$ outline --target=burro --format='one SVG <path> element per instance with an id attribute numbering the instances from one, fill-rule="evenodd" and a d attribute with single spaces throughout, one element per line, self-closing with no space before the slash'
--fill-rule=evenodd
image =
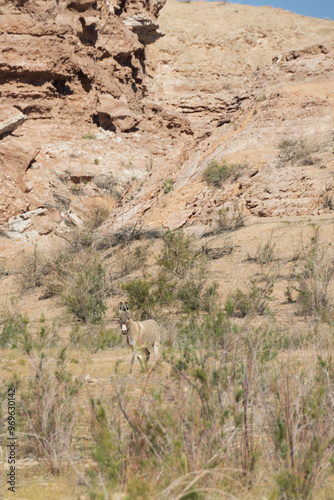
<path id="1" fill-rule="evenodd" d="M 154 364 L 156 363 L 160 344 L 160 328 L 156 321 L 152 320 L 149 320 L 138 322 L 131 318 L 129 306 L 127 302 L 123 305 L 120 301 L 119 308 L 119 321 L 121 328 L 122 334 L 127 336 L 127 344 L 133 349 L 133 354 L 131 361 L 130 373 L 132 373 L 133 366 L 136 355 L 143 367 L 144 359 L 142 353 L 146 356 L 146 363 L 148 363 L 152 350 L 154 353 Z"/>

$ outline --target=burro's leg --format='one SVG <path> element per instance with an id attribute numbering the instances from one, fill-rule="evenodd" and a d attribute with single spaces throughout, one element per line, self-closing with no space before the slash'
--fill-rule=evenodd
<path id="1" fill-rule="evenodd" d="M 148 348 L 146 346 L 143 350 L 145 354 L 146 358 L 146 364 L 148 364 L 150 357 L 150 352 Z"/>
<path id="2" fill-rule="evenodd" d="M 153 347 L 154 347 L 154 364 L 156 364 L 158 356 L 159 349 L 160 343 L 158 340 L 156 340 Z"/>
<path id="3" fill-rule="evenodd" d="M 143 368 L 145 364 L 144 361 L 143 356 L 141 352 L 142 351 L 137 351 L 137 358 L 141 364 L 142 369 Z"/>

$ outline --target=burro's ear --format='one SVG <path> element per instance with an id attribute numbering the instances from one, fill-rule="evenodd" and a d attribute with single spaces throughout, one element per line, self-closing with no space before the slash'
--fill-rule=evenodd
<path id="1" fill-rule="evenodd" d="M 123 309 L 123 304 L 124 303 L 120 302 L 118 308 L 120 313 Z"/>
<path id="2" fill-rule="evenodd" d="M 125 305 L 125 309 L 126 311 L 130 311 L 129 305 L 126 301 Z"/>

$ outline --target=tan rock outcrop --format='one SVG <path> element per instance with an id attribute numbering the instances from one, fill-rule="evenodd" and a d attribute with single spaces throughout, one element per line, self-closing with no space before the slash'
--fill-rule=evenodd
<path id="1" fill-rule="evenodd" d="M 139 122 L 141 118 L 129 109 L 128 105 L 125 98 L 115 99 L 109 94 L 103 94 L 98 97 L 97 111 L 100 125 L 106 129 L 128 131 L 134 128 Z"/>

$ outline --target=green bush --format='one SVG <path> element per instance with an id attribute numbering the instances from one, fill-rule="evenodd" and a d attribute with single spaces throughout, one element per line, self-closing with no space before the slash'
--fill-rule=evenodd
<path id="1" fill-rule="evenodd" d="M 301 256 L 299 269 L 298 267 L 296 271 L 296 276 L 297 284 L 295 288 L 298 293 L 297 302 L 301 307 L 301 313 L 307 315 L 312 315 L 316 317 L 325 317 L 329 313 L 331 308 L 329 288 L 334 276 L 334 255 L 331 246 L 320 242 L 320 234 L 319 227 L 316 227 L 308 245 L 303 251 Z"/>
<path id="2" fill-rule="evenodd" d="M 62 291 L 61 296 L 63 303 L 67 308 L 69 312 L 73 313 L 79 320 L 86 322 L 96 323 L 100 322 L 105 313 L 107 308 L 105 302 L 106 297 L 105 284 L 105 271 L 101 264 L 94 260 L 91 264 L 87 262 L 85 268 L 77 272 L 72 274 L 71 278 L 67 283 L 67 287 Z"/>
<path id="3" fill-rule="evenodd" d="M 0 348 L 17 348 L 22 340 L 26 331 L 27 326 L 29 322 L 28 318 L 19 315 L 15 318 L 13 317 L 4 322 L 0 336 Z"/>
<path id="4" fill-rule="evenodd" d="M 267 98 L 265 93 L 264 92 L 260 94 L 256 100 L 258 102 L 262 102 L 266 100 Z"/>
<path id="5" fill-rule="evenodd" d="M 173 191 L 174 187 L 174 180 L 172 179 L 166 179 L 168 180 L 164 181 L 162 185 L 164 194 L 166 194 L 172 191 Z"/>
<path id="6" fill-rule="evenodd" d="M 73 377 L 68 370 L 68 362 L 66 358 L 66 347 L 57 345 L 57 338 L 56 333 L 42 325 L 33 337 L 28 329 L 25 330 L 25 337 L 22 345 L 29 362 L 31 370 L 26 389 L 21 392 L 21 405 L 25 420 L 25 432 L 29 435 L 30 453 L 37 458 L 42 458 L 52 473 L 58 474 L 68 459 L 72 444 L 73 432 L 77 422 L 78 394 L 82 385 L 81 378 Z"/>
<path id="7" fill-rule="evenodd" d="M 214 233 L 218 233 L 228 231 L 233 231 L 245 225 L 245 217 L 241 209 L 239 201 L 232 201 L 231 206 L 227 206 L 223 204 L 222 208 L 219 209 L 218 214 L 218 218 L 216 219 L 217 229 Z"/>
<path id="8" fill-rule="evenodd" d="M 238 288 L 236 291 L 228 295 L 225 304 L 225 311 L 229 316 L 240 317 L 242 318 L 253 312 L 260 315 L 264 314 L 268 306 L 269 301 L 273 300 L 272 294 L 275 280 L 274 276 L 269 277 L 264 277 L 263 284 L 260 284 L 260 280 L 254 278 L 250 279 L 249 286 L 249 291 L 245 293 Z"/>
<path id="9" fill-rule="evenodd" d="M 177 297 L 182 303 L 186 313 L 203 310 L 209 313 L 213 312 L 217 306 L 217 301 L 220 296 L 217 290 L 218 288 L 218 283 L 214 282 L 205 289 L 203 280 L 197 279 L 191 279 L 183 282 L 178 288 Z"/>
<path id="10" fill-rule="evenodd" d="M 216 187 L 221 187 L 224 182 L 228 180 L 234 182 L 241 176 L 243 171 L 245 167 L 241 165 L 237 164 L 233 164 L 229 165 L 225 163 L 218 163 L 215 159 L 209 163 L 207 168 L 203 174 L 203 178 L 207 184 Z"/>
<path id="11" fill-rule="evenodd" d="M 203 286 L 202 282 L 197 282 L 193 280 L 186 280 L 179 288 L 177 294 L 178 299 L 182 302 L 186 312 L 197 311 L 201 309 L 202 305 L 202 299 L 201 294 Z"/>
<path id="12" fill-rule="evenodd" d="M 180 278 L 184 278 L 197 263 L 200 256 L 193 247 L 193 237 L 191 236 L 185 235 L 183 231 L 178 231 L 174 232 L 168 231 L 163 235 L 164 245 L 162 252 L 157 261 L 158 265 L 165 271 L 174 276 Z"/>
<path id="13" fill-rule="evenodd" d="M 126 283 L 121 287 L 128 293 L 130 306 L 138 310 L 141 319 L 147 319 L 156 316 L 161 307 L 170 306 L 174 298 L 176 283 L 170 280 L 166 273 L 161 272 L 154 278 L 133 280 Z"/>

